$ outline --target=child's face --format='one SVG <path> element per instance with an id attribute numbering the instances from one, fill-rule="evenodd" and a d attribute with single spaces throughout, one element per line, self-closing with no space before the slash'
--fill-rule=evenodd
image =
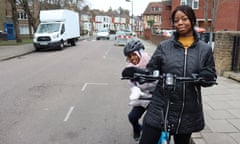
<path id="1" fill-rule="evenodd" d="M 128 57 L 129 62 L 135 65 L 137 65 L 140 61 L 140 60 L 139 56 L 135 53 L 133 53 L 133 52 L 129 54 Z"/>

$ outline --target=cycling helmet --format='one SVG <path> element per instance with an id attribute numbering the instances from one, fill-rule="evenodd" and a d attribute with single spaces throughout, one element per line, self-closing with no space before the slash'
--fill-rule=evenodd
<path id="1" fill-rule="evenodd" d="M 140 51 L 138 50 L 143 49 L 144 51 L 144 46 L 142 42 L 139 40 L 134 40 L 136 39 L 129 41 L 125 46 L 123 50 L 124 55 L 126 56 L 130 55 L 128 54 L 135 51 Z"/>

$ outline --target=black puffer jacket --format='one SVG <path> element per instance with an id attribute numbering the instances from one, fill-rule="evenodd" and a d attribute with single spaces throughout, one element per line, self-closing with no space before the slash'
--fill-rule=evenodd
<path id="1" fill-rule="evenodd" d="M 170 98 L 170 103 L 168 117 L 168 125 L 171 126 L 171 134 L 179 133 L 181 134 L 194 132 L 202 130 L 204 127 L 204 119 L 202 105 L 201 91 L 201 87 L 199 84 L 187 83 L 177 83 L 176 90 L 169 95 L 165 93 L 161 86 L 161 82 L 160 80 L 153 95 L 151 103 L 150 103 L 146 114 L 144 118 L 144 123 L 158 128 L 163 128 L 163 121 L 168 100 Z M 212 78 L 212 79 L 216 80 L 217 76 L 216 75 L 215 67 L 213 55 L 211 47 L 203 41 L 199 40 L 198 36 L 196 32 L 194 32 L 195 41 L 190 48 L 186 49 L 176 40 L 177 35 L 176 34 L 169 39 L 159 44 L 152 57 L 148 65 L 147 64 L 147 69 L 152 70 L 159 70 L 161 74 L 166 73 L 171 73 L 181 77 L 187 76 L 188 77 L 195 73 L 197 74 L 204 70 L 208 72 Z"/>

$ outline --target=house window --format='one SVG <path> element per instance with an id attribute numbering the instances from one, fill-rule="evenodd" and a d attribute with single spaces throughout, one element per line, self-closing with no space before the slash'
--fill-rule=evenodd
<path id="1" fill-rule="evenodd" d="M 50 4 L 54 4 L 53 0 L 48 0 L 49 5 Z"/>
<path id="2" fill-rule="evenodd" d="M 159 6 L 158 11 L 161 12 L 161 7 L 160 8 Z"/>
<path id="3" fill-rule="evenodd" d="M 100 16 L 96 16 L 96 22 L 102 22 L 102 17 Z"/>
<path id="4" fill-rule="evenodd" d="M 19 33 L 22 34 L 29 34 L 30 32 L 29 33 L 29 29 L 28 25 L 21 25 L 23 26 L 19 26 Z M 32 30 L 33 33 L 33 28 L 31 28 Z"/>
<path id="5" fill-rule="evenodd" d="M 16 5 L 20 5 L 21 4 L 19 0 L 16 0 Z"/>
<path id="6" fill-rule="evenodd" d="M 157 22 L 158 21 L 157 16 L 154 16 L 154 21 Z"/>
<path id="7" fill-rule="evenodd" d="M 198 9 L 199 7 L 199 0 L 193 0 L 192 5 L 193 10 L 194 9 Z"/>
<path id="8" fill-rule="evenodd" d="M 150 20 L 150 16 L 147 16 L 147 20 Z"/>
<path id="9" fill-rule="evenodd" d="M 187 5 L 187 0 L 181 0 L 180 3 L 180 5 Z"/>
<path id="10" fill-rule="evenodd" d="M 162 24 L 162 16 L 160 16 L 160 24 Z"/>
<path id="11" fill-rule="evenodd" d="M 199 0 L 180 0 L 180 5 L 187 5 L 191 7 L 193 8 L 191 9 L 198 9 L 199 7 Z"/>
<path id="12" fill-rule="evenodd" d="M 155 12 L 156 11 L 155 7 L 152 7 L 152 12 Z"/>
<path id="13" fill-rule="evenodd" d="M 27 16 L 25 12 L 24 11 L 20 11 L 19 13 L 18 11 L 18 19 L 21 20 L 27 20 Z"/>

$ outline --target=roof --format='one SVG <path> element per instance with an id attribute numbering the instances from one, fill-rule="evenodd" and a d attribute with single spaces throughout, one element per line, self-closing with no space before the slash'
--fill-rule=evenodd
<path id="1" fill-rule="evenodd" d="M 150 14 L 160 14 L 161 12 L 161 10 L 162 2 L 150 2 L 145 10 L 143 14 L 145 15 Z M 154 11 L 152 10 L 155 9 Z"/>

